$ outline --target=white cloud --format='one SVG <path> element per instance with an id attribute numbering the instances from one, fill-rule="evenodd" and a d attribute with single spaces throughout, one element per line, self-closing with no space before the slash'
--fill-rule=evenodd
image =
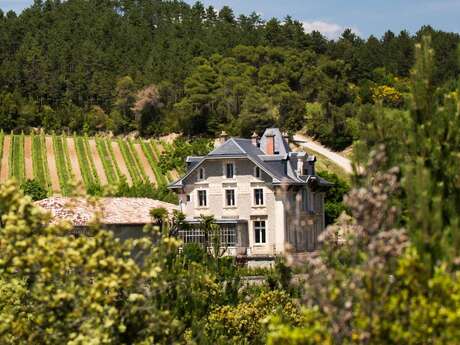
<path id="1" fill-rule="evenodd" d="M 331 39 L 335 39 L 339 38 L 342 33 L 347 28 L 335 23 L 331 23 L 323 21 L 303 21 L 303 25 L 305 32 L 309 33 L 313 31 L 318 31 L 328 38 Z M 351 27 L 352 32 L 358 35 L 361 33 L 355 28 Z"/>

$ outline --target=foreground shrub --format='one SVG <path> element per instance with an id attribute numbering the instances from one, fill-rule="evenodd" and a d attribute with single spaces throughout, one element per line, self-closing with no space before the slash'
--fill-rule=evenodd
<path id="1" fill-rule="evenodd" d="M 226 306 L 218 307 L 210 313 L 205 329 L 207 335 L 209 340 L 216 344 L 263 344 L 265 341 L 265 336 L 268 330 L 268 325 L 269 317 L 275 315 L 285 323 L 293 325 L 299 324 L 301 317 L 300 311 L 285 292 L 278 290 L 262 293 L 249 302 L 243 302 L 235 306 Z"/>

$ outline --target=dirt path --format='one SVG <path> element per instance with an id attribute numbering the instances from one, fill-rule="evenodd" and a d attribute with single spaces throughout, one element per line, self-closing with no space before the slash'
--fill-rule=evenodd
<path id="1" fill-rule="evenodd" d="M 57 171 L 57 167 L 55 157 L 53 144 L 52 137 L 46 137 L 45 142 L 46 140 L 46 150 L 47 156 L 48 166 L 53 193 L 57 193 L 57 195 L 60 191 L 59 177 Z"/>
<path id="2" fill-rule="evenodd" d="M 24 137 L 24 150 L 25 170 L 25 176 L 27 180 L 30 179 L 30 180 L 34 179 L 33 163 L 32 150 L 32 137 L 28 135 Z"/>
<path id="3" fill-rule="evenodd" d="M 11 136 L 7 135 L 6 134 L 4 138 L 3 149 L 3 154 L 1 159 L 0 174 L 0 182 L 4 182 L 8 180 L 9 172 L 9 157 L 11 142 Z"/>
<path id="4" fill-rule="evenodd" d="M 89 139 L 89 145 L 95 166 L 97 174 L 102 185 L 107 185 L 108 183 L 107 177 L 104 168 L 101 158 L 97 149 L 97 147 L 95 139 Z"/>
<path id="5" fill-rule="evenodd" d="M 131 186 L 132 183 L 132 179 L 128 169 L 122 155 L 121 151 L 117 142 L 116 141 L 112 141 L 111 143 L 116 161 L 112 164 L 117 164 L 122 174 L 126 177 L 127 181 Z"/>
<path id="6" fill-rule="evenodd" d="M 298 135 L 294 135 L 294 141 L 301 146 L 305 148 L 310 149 L 319 153 L 323 155 L 332 161 L 337 165 L 343 169 L 346 173 L 350 174 L 353 172 L 350 160 L 334 152 L 320 144 L 313 141 L 309 138 L 300 134 L 296 134 Z"/>
<path id="7" fill-rule="evenodd" d="M 67 137 L 66 140 L 67 140 L 67 144 L 69 156 L 70 161 L 73 175 L 76 183 L 77 182 L 78 183 L 83 182 L 83 180 L 79 164 L 77 152 L 76 150 L 74 138 L 70 137 Z"/>
<path id="8" fill-rule="evenodd" d="M 140 163 L 141 163 L 144 170 L 151 183 L 158 185 L 155 175 L 144 153 L 140 144 L 138 143 L 133 143 L 137 155 L 139 158 Z"/>

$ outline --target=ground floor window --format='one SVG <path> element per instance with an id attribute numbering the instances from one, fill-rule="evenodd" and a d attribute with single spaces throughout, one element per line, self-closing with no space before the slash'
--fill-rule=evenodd
<path id="1" fill-rule="evenodd" d="M 220 241 L 222 246 L 234 247 L 237 243 L 236 224 L 223 224 L 219 227 L 221 227 L 220 237 Z"/>
<path id="2" fill-rule="evenodd" d="M 188 229 L 178 231 L 178 237 L 182 240 L 184 244 L 193 243 L 197 243 L 208 247 L 212 246 L 212 234 L 207 234 L 201 229 L 197 226 L 193 226 Z M 236 246 L 237 242 L 236 224 L 219 224 L 220 230 L 218 234 L 220 241 L 221 246 L 226 247 L 232 247 Z"/>
<path id="3" fill-rule="evenodd" d="M 254 225 L 255 243 L 258 244 L 265 244 L 266 242 L 266 222 L 264 221 L 254 221 Z"/>

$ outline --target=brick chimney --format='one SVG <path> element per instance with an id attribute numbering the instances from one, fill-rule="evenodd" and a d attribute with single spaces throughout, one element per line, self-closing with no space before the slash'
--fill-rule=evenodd
<path id="1" fill-rule="evenodd" d="M 228 134 L 224 131 L 222 131 L 219 137 L 215 142 L 215 148 L 219 147 L 220 146 L 225 143 L 228 139 Z"/>
<path id="2" fill-rule="evenodd" d="M 273 155 L 275 150 L 275 135 L 272 133 L 270 133 L 266 135 L 266 142 L 265 153 L 268 155 Z"/>
<path id="3" fill-rule="evenodd" d="M 259 147 L 259 137 L 256 132 L 254 132 L 251 137 L 252 144 L 257 147 Z"/>

